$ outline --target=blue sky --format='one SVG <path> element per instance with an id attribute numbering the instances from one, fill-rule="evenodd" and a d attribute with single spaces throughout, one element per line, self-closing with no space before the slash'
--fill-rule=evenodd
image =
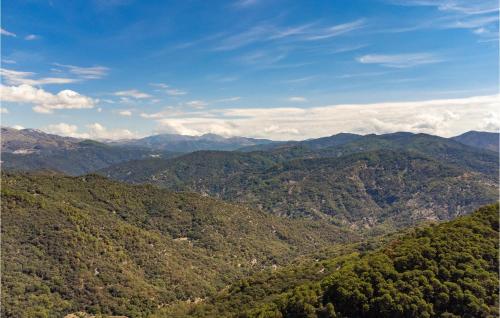
<path id="1" fill-rule="evenodd" d="M 2 2 L 2 125 L 36 128 L 55 133 L 80 137 L 103 138 L 130 138 L 165 132 L 197 135 L 210 132 L 225 135 L 240 135 L 281 139 L 299 139 L 327 135 L 339 132 L 380 133 L 402 130 L 450 135 L 471 129 L 498 130 L 498 1 L 434 0 L 371 0 L 303 1 L 281 0 L 181 1 L 99 0 L 87 1 L 57 1 L 19 0 Z"/>

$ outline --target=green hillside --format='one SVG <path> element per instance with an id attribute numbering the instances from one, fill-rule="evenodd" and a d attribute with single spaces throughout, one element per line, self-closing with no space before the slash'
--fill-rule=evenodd
<path id="1" fill-rule="evenodd" d="M 285 264 L 300 255 L 320 253 L 332 244 L 357 240 L 358 236 L 329 223 L 310 220 L 285 220 L 271 216 L 259 211 L 188 193 L 173 193 L 150 186 L 134 186 L 110 181 L 100 176 L 67 177 L 55 174 L 2 174 L 2 317 L 59 317 L 67 313 L 82 310 L 91 313 L 120 314 L 132 317 L 146 317 L 158 308 L 179 300 L 188 301 L 207 297 L 238 279 L 254 272 Z"/>
<path id="2" fill-rule="evenodd" d="M 498 204 L 481 208 L 472 214 L 447 223 L 413 229 L 400 236 L 396 236 L 375 250 L 353 252 L 327 260 L 288 267 L 274 272 L 260 273 L 234 284 L 214 298 L 197 305 L 182 304 L 161 310 L 155 317 L 248 317 L 271 318 L 298 317 L 465 317 L 498 317 L 498 296 L 499 288 L 498 259 L 499 255 L 498 208 Z"/>
<path id="3" fill-rule="evenodd" d="M 321 158 L 286 160 L 274 160 L 264 153 L 199 152 L 168 160 L 155 160 L 131 162 L 104 169 L 102 174 L 115 179 L 136 183 L 146 182 L 174 190 L 194 191 L 234 202 L 245 203 L 276 215 L 297 216 L 313 216 L 317 218 L 332 218 L 340 224 L 370 228 L 385 222 L 391 225 L 402 226 L 429 219 L 445 220 L 471 211 L 496 199 L 498 187 L 494 176 L 456 164 L 434 158 L 421 152 L 384 149 L 361 153 L 353 153 L 335 158 Z"/>

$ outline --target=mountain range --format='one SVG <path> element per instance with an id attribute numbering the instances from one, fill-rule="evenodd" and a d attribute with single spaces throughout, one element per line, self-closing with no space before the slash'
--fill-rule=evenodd
<path id="1" fill-rule="evenodd" d="M 499 171 L 498 134 L 471 132 L 452 138 L 403 132 L 379 135 L 340 134 L 301 141 L 273 141 L 239 137 L 159 135 L 138 140 L 98 141 L 58 136 L 31 129 L 17 130 L 2 127 L 1 225 L 2 317 L 98 317 L 109 315 L 135 317 L 498 317 L 498 203 Z"/>
<path id="2" fill-rule="evenodd" d="M 386 223 L 397 226 L 425 219 L 450 219 L 457 213 L 466 213 L 481 205 L 496 199 L 498 188 L 498 153 L 467 146 L 453 140 L 424 134 L 399 133 L 379 136 L 373 135 L 335 140 L 339 136 L 333 136 L 320 142 L 326 147 L 301 145 L 282 146 L 265 151 L 245 152 L 196 152 L 170 159 L 151 159 L 127 162 L 109 167 L 100 171 L 103 175 L 118 180 L 135 183 L 149 183 L 177 191 L 193 191 L 238 203 L 250 204 L 276 215 L 293 217 L 304 216 L 319 218 L 331 218 L 339 224 L 369 228 Z"/>

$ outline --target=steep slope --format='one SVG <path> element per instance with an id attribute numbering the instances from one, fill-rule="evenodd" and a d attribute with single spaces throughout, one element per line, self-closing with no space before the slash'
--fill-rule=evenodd
<path id="1" fill-rule="evenodd" d="M 474 131 L 470 131 L 465 133 L 458 136 L 453 137 L 452 139 L 466 145 L 498 152 L 499 150 L 499 133 L 484 132 Z"/>
<path id="2" fill-rule="evenodd" d="M 282 161 L 272 160 L 263 153 L 251 153 L 199 152 L 168 160 L 156 161 L 155 169 L 137 167 L 151 166 L 133 162 L 112 167 L 102 172 L 109 177 L 130 182 L 147 182 L 171 189 L 195 191 L 235 202 L 250 204 L 276 215 L 299 216 L 308 215 L 320 218 L 333 216 L 337 222 L 354 226 L 372 227 L 385 222 L 401 226 L 427 219 L 448 219 L 471 211 L 496 199 L 498 186 L 494 176 L 440 161 L 416 152 L 380 150 L 363 153 L 355 153 L 335 158 L 319 158 Z"/>
<path id="3" fill-rule="evenodd" d="M 228 138 L 213 134 L 207 134 L 200 136 L 192 136 L 172 134 L 161 134 L 147 137 L 141 139 L 118 142 L 121 145 L 128 145 L 146 147 L 156 150 L 175 152 L 190 152 L 204 150 L 224 150 L 228 151 L 250 146 L 272 144 L 273 141 L 265 139 L 260 139 L 240 137 L 230 137 Z"/>
<path id="4" fill-rule="evenodd" d="M 276 218 L 255 210 L 188 193 L 174 193 L 148 186 L 135 186 L 114 182 L 98 176 L 67 177 L 55 174 L 2 174 L 2 317 L 60 317 L 67 313 L 82 310 L 91 313 L 120 314 L 132 317 L 145 317 L 158 308 L 178 300 L 190 301 L 208 296 L 244 275 L 275 265 L 282 265 L 299 255 L 316 251 L 335 243 L 356 240 L 357 236 L 328 223 L 309 220 L 287 220 Z"/>
<path id="5" fill-rule="evenodd" d="M 498 259 L 499 255 L 498 208 L 498 204 L 481 208 L 472 214 L 447 223 L 418 228 L 394 237 L 375 250 L 343 250 L 346 254 L 327 260 L 290 266 L 273 272 L 258 273 L 234 284 L 206 302 L 199 304 L 180 304 L 160 310 L 156 317 L 267 317 L 271 318 L 300 317 L 469 317 L 498 317 L 498 296 L 499 288 Z"/>

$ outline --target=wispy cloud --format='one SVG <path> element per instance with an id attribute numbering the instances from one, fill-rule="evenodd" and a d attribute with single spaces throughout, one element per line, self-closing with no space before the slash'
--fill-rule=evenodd
<path id="1" fill-rule="evenodd" d="M 166 89 L 165 91 L 167 95 L 172 96 L 180 96 L 188 94 L 186 93 L 188 92 L 178 89 Z"/>
<path id="2" fill-rule="evenodd" d="M 296 103 L 301 103 L 309 101 L 307 99 L 307 98 L 300 96 L 294 96 L 289 98 L 288 97 L 288 101 Z"/>
<path id="3" fill-rule="evenodd" d="M 99 79 L 107 75 L 110 69 L 108 67 L 100 66 L 83 67 L 71 65 L 64 64 L 54 63 L 55 66 L 61 67 L 67 70 L 71 73 L 76 75 L 84 79 Z"/>
<path id="4" fill-rule="evenodd" d="M 8 31 L 2 28 L 0 28 L 0 34 L 6 36 L 16 37 L 16 34 Z"/>
<path id="5" fill-rule="evenodd" d="M 30 34 L 26 36 L 25 35 L 24 39 L 30 41 L 34 40 L 39 39 L 39 36 L 38 36 L 34 34 Z"/>
<path id="6" fill-rule="evenodd" d="M 310 75 L 312 76 L 307 76 L 298 78 L 290 79 L 281 81 L 281 83 L 290 84 L 295 84 L 307 82 L 319 77 L 316 75 Z"/>
<path id="7" fill-rule="evenodd" d="M 5 83 L 11 85 L 18 85 L 25 84 L 29 85 L 34 86 L 53 84 L 66 84 L 76 82 L 78 81 L 78 79 L 57 77 L 47 77 L 35 79 L 31 78 L 37 74 L 30 72 L 18 71 L 1 68 L 0 73 Z"/>
<path id="8" fill-rule="evenodd" d="M 406 54 L 394 54 L 390 55 L 384 54 L 371 54 L 362 56 L 357 58 L 358 62 L 365 64 L 377 64 L 388 67 L 397 68 L 405 68 L 412 67 L 420 65 L 442 62 L 443 60 L 435 55 L 430 53 L 408 53 Z"/>
<path id="9" fill-rule="evenodd" d="M 305 40 L 321 40 L 338 36 L 361 28 L 366 24 L 362 18 L 358 20 L 354 21 L 329 27 L 317 33 L 319 34 L 306 36 Z"/>
<path id="10" fill-rule="evenodd" d="M 469 15 L 474 15 L 497 12 L 498 14 L 499 4 L 497 0 L 483 0 L 479 1 L 461 0 L 392 0 L 388 2 L 400 5 L 411 6 L 425 6 L 434 7 L 441 11 L 456 12 Z"/>
<path id="11" fill-rule="evenodd" d="M 238 0 L 233 3 L 234 8 L 235 7 L 240 8 L 245 8 L 253 6 L 259 3 L 261 1 L 259 0 Z"/>
<path id="12" fill-rule="evenodd" d="M 225 98 L 215 100 L 215 101 L 212 102 L 216 103 L 220 103 L 233 102 L 241 100 L 241 97 L 237 96 L 233 97 Z"/>
<path id="13" fill-rule="evenodd" d="M 386 30 L 386 32 L 405 32 L 426 29 L 469 29 L 475 34 L 483 38 L 498 38 L 499 4 L 498 0 L 471 1 L 464 0 L 393 0 L 389 3 L 406 6 L 426 6 L 436 8 L 440 16 L 427 17 L 422 21 L 414 25 L 408 26 L 398 27 Z"/>
<path id="14" fill-rule="evenodd" d="M 274 41 L 294 41 L 298 42 L 305 41 L 315 41 L 324 40 L 346 34 L 362 28 L 366 26 L 365 19 L 358 19 L 353 21 L 345 23 L 328 26 L 321 26 L 316 22 L 309 23 L 296 26 L 281 27 L 269 22 L 260 23 L 244 31 L 222 38 L 213 50 L 217 51 L 225 51 L 232 50 L 258 43 Z"/>
<path id="15" fill-rule="evenodd" d="M 201 109 L 208 105 L 208 103 L 204 101 L 200 100 L 193 100 L 186 103 L 187 106 L 199 109 Z"/>
<path id="16" fill-rule="evenodd" d="M 146 93 L 140 91 L 136 89 L 129 89 L 131 90 L 118 91 L 113 94 L 116 96 L 125 97 L 129 97 L 137 99 L 142 99 L 151 98 L 152 96 Z"/>
<path id="17" fill-rule="evenodd" d="M 130 110 L 119 110 L 118 113 L 119 115 L 124 116 L 128 116 L 128 117 L 132 116 L 132 111 Z"/>
<path id="18" fill-rule="evenodd" d="M 150 83 L 150 85 L 155 87 L 160 88 L 157 90 L 165 93 L 170 96 L 180 96 L 188 94 L 186 93 L 188 92 L 178 89 L 172 88 L 168 85 L 164 83 Z"/>

